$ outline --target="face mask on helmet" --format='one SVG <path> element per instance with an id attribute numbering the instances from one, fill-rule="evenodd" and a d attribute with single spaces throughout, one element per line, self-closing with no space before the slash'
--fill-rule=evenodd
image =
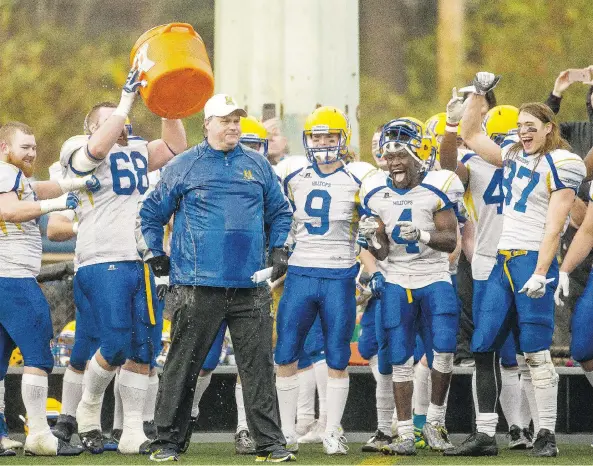
<path id="1" fill-rule="evenodd" d="M 334 107 L 326 106 L 318 108 L 307 117 L 303 133 L 303 144 L 308 160 L 313 163 L 320 164 L 327 164 L 335 162 L 344 158 L 348 153 L 348 147 L 350 140 L 350 128 L 347 117 L 338 109 Z"/>
<path id="2" fill-rule="evenodd" d="M 242 134 L 240 138 L 240 143 L 244 144 L 253 149 L 257 151 L 264 156 L 267 157 L 268 153 L 268 139 L 261 138 L 256 134 L 252 134 L 246 133 L 248 134 Z"/>
<path id="3" fill-rule="evenodd" d="M 424 138 L 422 127 L 417 123 L 413 121 L 405 119 L 397 119 L 391 121 L 384 126 L 380 139 L 379 144 L 381 154 L 388 152 L 399 152 L 403 147 L 419 164 L 420 168 L 420 172 L 430 171 L 433 167 L 436 156 L 436 151 L 430 142 L 429 138 Z"/>

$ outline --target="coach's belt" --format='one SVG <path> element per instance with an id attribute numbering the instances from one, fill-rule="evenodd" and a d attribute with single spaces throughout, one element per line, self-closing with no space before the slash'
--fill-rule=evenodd
<path id="1" fill-rule="evenodd" d="M 512 290 L 514 293 L 514 285 L 508 267 L 508 261 L 516 257 L 521 256 L 527 255 L 528 250 L 504 250 L 498 249 L 498 253 L 504 256 L 503 269 L 509 281 Z"/>

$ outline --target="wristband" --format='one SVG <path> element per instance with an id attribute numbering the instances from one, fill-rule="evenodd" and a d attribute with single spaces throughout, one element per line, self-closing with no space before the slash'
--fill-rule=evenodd
<path id="1" fill-rule="evenodd" d="M 79 226 L 79 222 L 74 222 L 72 225 L 72 229 L 74 234 L 76 235 L 78 234 Z"/>
<path id="2" fill-rule="evenodd" d="M 430 241 L 430 239 L 431 237 L 429 232 L 422 230 L 420 230 L 420 235 L 418 241 L 424 244 L 428 244 Z"/>
<path id="3" fill-rule="evenodd" d="M 64 210 L 67 208 L 63 199 L 63 195 L 57 198 L 44 200 L 40 201 L 40 208 L 42 214 L 46 214 L 50 212 Z"/>
<path id="4" fill-rule="evenodd" d="M 122 116 L 125 120 L 131 110 L 133 104 L 135 99 L 135 94 L 122 91 L 122 96 L 117 108 L 113 111 L 112 115 Z"/>
<path id="5" fill-rule="evenodd" d="M 57 180 L 57 182 L 60 186 L 63 193 L 67 193 L 67 192 L 80 190 L 86 186 L 86 181 L 89 177 L 81 178 L 72 178 L 68 177 Z"/>
<path id="6" fill-rule="evenodd" d="M 447 121 L 445 129 L 446 133 L 447 132 L 457 133 L 459 124 L 458 123 L 452 124 L 454 123 L 448 123 Z"/>

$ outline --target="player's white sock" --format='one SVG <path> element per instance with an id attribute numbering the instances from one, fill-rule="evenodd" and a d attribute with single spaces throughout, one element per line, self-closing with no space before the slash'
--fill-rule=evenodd
<path id="1" fill-rule="evenodd" d="M 154 415 L 155 411 L 157 394 L 159 386 L 159 378 L 157 373 L 149 376 L 148 388 L 144 407 L 143 412 L 143 422 L 149 422 L 154 420 Z"/>
<path id="2" fill-rule="evenodd" d="M 326 361 L 325 359 L 315 363 L 314 366 L 317 390 L 319 402 L 319 422 L 324 430 L 326 425 L 327 415 L 327 393 L 328 371 Z"/>
<path id="3" fill-rule="evenodd" d="M 584 373 L 587 379 L 592 386 L 593 386 L 593 371 L 584 371 Z"/>
<path id="4" fill-rule="evenodd" d="M 205 376 L 199 376 L 197 380 L 195 392 L 192 406 L 191 417 L 198 417 L 199 413 L 199 405 L 201 398 L 211 382 L 212 372 L 208 372 Z"/>
<path id="5" fill-rule="evenodd" d="M 316 383 L 315 372 L 313 366 L 304 370 L 298 372 L 299 389 L 297 405 L 297 423 L 296 430 L 298 435 L 304 435 L 306 432 L 306 428 L 315 420 L 315 403 Z"/>
<path id="6" fill-rule="evenodd" d="M 118 450 L 122 453 L 136 454 L 141 444 L 148 440 L 145 436 L 143 428 L 142 414 L 145 405 L 149 382 L 149 378 L 147 374 L 141 374 L 126 370 L 122 368 L 119 374 L 119 388 L 124 412 L 123 431 L 121 439 L 118 446 Z"/>
<path id="7" fill-rule="evenodd" d="M 529 418 L 533 420 L 534 426 L 534 431 L 536 435 L 539 430 L 539 414 L 535 397 L 535 391 L 532 382 L 531 372 L 528 366 L 525 362 L 524 356 L 518 356 L 517 357 L 521 377 L 520 381 L 521 387 L 525 397 L 530 414 Z M 524 427 L 529 427 L 529 422 L 528 420 Z"/>
<path id="8" fill-rule="evenodd" d="M 119 379 L 119 369 L 115 375 L 114 384 L 114 414 L 113 429 L 123 430 L 123 408 L 121 396 L 120 392 Z"/>
<path id="9" fill-rule="evenodd" d="M 94 430 L 101 430 L 101 409 L 103 396 L 105 391 L 115 374 L 115 371 L 109 371 L 102 368 L 97 361 L 95 356 L 90 361 L 83 380 L 84 388 L 81 400 L 77 409 L 76 415 L 78 426 L 78 431 L 82 433 Z"/>
<path id="10" fill-rule="evenodd" d="M 285 436 L 296 441 L 295 423 L 297 407 L 298 392 L 299 390 L 298 375 L 296 374 L 289 377 L 276 377 L 276 384 L 282 430 Z"/>
<path id="11" fill-rule="evenodd" d="M 341 422 L 348 396 L 349 388 L 349 376 L 342 378 L 337 378 L 329 377 L 327 384 L 327 423 L 325 431 L 328 435 L 339 431 L 341 427 Z"/>
<path id="12" fill-rule="evenodd" d="M 445 421 L 446 409 L 446 403 L 441 406 L 436 405 L 430 402 L 427 412 L 426 422 L 431 423 L 437 423 L 443 425 Z"/>
<path id="13" fill-rule="evenodd" d="M 522 396 L 519 378 L 519 371 L 518 367 L 505 367 L 501 365 L 501 391 L 499 401 L 506 420 L 509 427 L 513 425 L 521 426 L 520 405 Z"/>
<path id="14" fill-rule="evenodd" d="M 238 418 L 237 428 L 237 432 L 240 432 L 242 430 L 248 430 L 245 407 L 244 403 L 243 392 L 242 384 L 237 382 L 235 386 L 235 396 L 237 408 Z"/>
<path id="15" fill-rule="evenodd" d="M 392 377 L 391 374 L 386 375 L 380 374 L 376 386 L 376 405 L 377 411 L 378 429 L 388 435 L 390 434 L 393 422 L 393 418 L 395 405 L 394 402 Z"/>
<path id="16" fill-rule="evenodd" d="M 496 428 L 498 421 L 498 413 L 478 413 L 476 417 L 476 426 L 478 432 L 486 434 L 491 437 L 495 436 Z"/>
<path id="17" fill-rule="evenodd" d="M 48 377 L 34 374 L 24 373 L 22 377 L 21 388 L 22 399 L 26 410 L 28 422 L 29 435 L 37 435 L 49 433 L 50 429 L 47 421 L 46 412 L 46 408 L 48 389 Z"/>
<path id="18" fill-rule="evenodd" d="M 414 414 L 419 415 L 425 415 L 427 414 L 430 401 L 430 391 L 431 393 L 430 377 L 431 369 L 421 363 L 415 365 L 414 374 Z"/>
<path id="19" fill-rule="evenodd" d="M 63 377 L 61 414 L 75 417 L 77 408 L 82 396 L 83 383 L 84 373 L 75 372 L 69 368 L 67 368 Z"/>
<path id="20" fill-rule="evenodd" d="M 368 363 L 374 378 L 377 383 L 380 374 L 378 366 L 378 355 L 373 355 L 368 361 Z"/>
<path id="21" fill-rule="evenodd" d="M 476 416 L 478 415 L 479 411 L 479 407 L 477 395 L 477 394 L 476 372 L 475 367 L 472 374 L 472 396 L 474 408 L 474 412 Z"/>
<path id="22" fill-rule="evenodd" d="M 397 427 L 398 435 L 403 438 L 414 439 L 414 428 L 413 419 L 403 421 L 398 419 Z"/>

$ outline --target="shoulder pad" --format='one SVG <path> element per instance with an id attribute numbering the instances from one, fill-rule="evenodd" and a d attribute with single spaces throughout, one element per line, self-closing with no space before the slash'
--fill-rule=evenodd
<path id="1" fill-rule="evenodd" d="M 376 167 L 366 162 L 352 162 L 348 164 L 344 168 L 361 181 L 365 177 L 378 170 Z"/>
<path id="2" fill-rule="evenodd" d="M 305 156 L 291 156 L 287 157 L 278 163 L 274 168 L 277 175 L 282 180 L 288 176 L 292 173 L 302 168 L 308 167 L 309 162 Z"/>
<path id="3" fill-rule="evenodd" d="M 63 167 L 67 167 L 70 161 L 71 156 L 74 152 L 87 144 L 89 136 L 85 135 L 80 135 L 69 138 L 63 145 L 60 152 L 60 165 Z"/>

